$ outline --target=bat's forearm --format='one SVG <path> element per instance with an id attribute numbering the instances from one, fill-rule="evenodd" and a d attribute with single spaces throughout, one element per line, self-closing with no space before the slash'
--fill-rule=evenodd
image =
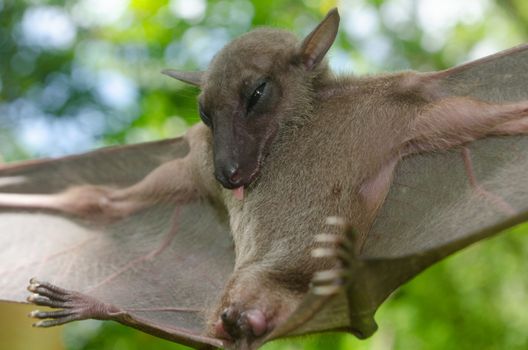
<path id="1" fill-rule="evenodd" d="M 115 200 L 111 197 L 116 190 L 108 189 L 96 186 L 74 186 L 62 192 L 53 194 L 31 194 L 9 193 L 0 193 L 0 208 L 9 209 L 17 209 L 40 210 L 59 212 L 81 217 L 94 219 L 104 217 L 109 219 L 113 219 L 125 216 L 137 210 L 137 205 L 121 200 Z"/>
<path id="2" fill-rule="evenodd" d="M 70 187 L 59 193 L 37 194 L 27 193 L 0 193 L 0 209 L 10 209 L 47 210 L 95 220 L 114 220 L 126 217 L 144 209 L 160 203 L 177 204 L 183 204 L 193 200 L 200 196 L 209 196 L 211 191 L 200 184 L 204 182 L 201 173 L 195 174 L 192 170 L 200 167 L 195 165 L 204 163 L 203 156 L 199 151 L 208 146 L 199 128 L 193 127 L 186 137 L 192 151 L 185 157 L 176 159 L 163 163 L 149 173 L 140 181 L 127 187 L 115 188 L 93 185 L 78 185 Z"/>
<path id="3" fill-rule="evenodd" d="M 446 150 L 487 136 L 500 134 L 507 135 L 526 134 L 528 130 L 528 102 L 523 102 L 504 104 L 492 104 L 464 97 L 453 97 L 441 100 L 433 104 L 416 118 L 412 130 L 412 135 L 409 142 L 410 147 L 404 153 L 412 153 L 424 151 Z"/>
<path id="4" fill-rule="evenodd" d="M 153 205 L 160 203 L 184 203 L 196 198 L 197 194 L 195 187 L 188 173 L 186 164 L 181 164 L 186 161 L 179 159 L 165 163 L 154 170 L 139 182 L 129 187 L 118 189 L 88 185 L 74 186 L 60 193 L 48 194 L 26 194 L 0 193 L 0 208 L 43 210 L 59 212 L 90 219 L 114 220 L 128 216 Z"/>
<path id="5" fill-rule="evenodd" d="M 114 201 L 125 200 L 152 203 L 166 202 L 183 203 L 188 201 L 196 197 L 196 188 L 189 170 L 190 166 L 188 158 L 178 159 L 164 163 L 150 173 L 143 179 L 137 183 L 127 188 L 115 191 L 111 197 Z"/>

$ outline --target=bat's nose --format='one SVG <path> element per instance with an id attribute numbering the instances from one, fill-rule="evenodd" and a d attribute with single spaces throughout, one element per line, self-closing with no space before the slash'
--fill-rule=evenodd
<path id="1" fill-rule="evenodd" d="M 222 167 L 219 171 L 215 171 L 215 176 L 218 181 L 226 188 L 231 189 L 235 188 L 240 187 L 242 180 L 241 172 L 238 163 L 231 163 Z"/>

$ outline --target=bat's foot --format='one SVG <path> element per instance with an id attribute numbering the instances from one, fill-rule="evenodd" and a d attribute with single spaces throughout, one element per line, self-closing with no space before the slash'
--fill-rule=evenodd
<path id="1" fill-rule="evenodd" d="M 30 312 L 29 317 L 41 319 L 32 326 L 37 327 L 50 327 L 64 324 L 72 321 L 88 319 L 110 319 L 125 314 L 122 310 L 112 305 L 103 303 L 93 298 L 77 292 L 67 290 L 46 282 L 41 282 L 32 277 L 27 289 L 34 294 L 31 295 L 27 298 L 28 302 L 38 305 L 59 309 L 55 311 L 41 311 L 37 310 Z"/>
<path id="2" fill-rule="evenodd" d="M 347 273 L 347 268 L 352 260 L 356 259 L 357 243 L 358 236 L 355 230 L 340 217 L 327 217 L 327 225 L 338 227 L 344 234 L 343 235 L 326 233 L 320 234 L 315 237 L 316 245 L 312 252 L 312 257 L 319 259 L 331 259 L 335 261 L 335 265 L 331 269 L 319 271 L 315 273 L 311 282 L 312 286 L 312 292 L 318 295 L 331 295 L 336 294 L 341 291 L 346 283 Z"/>
<path id="3" fill-rule="evenodd" d="M 317 247 L 312 252 L 312 256 L 316 258 L 334 259 L 336 263 L 333 268 L 315 273 L 312 282 L 312 290 L 314 294 L 325 296 L 345 292 L 349 300 L 349 315 L 350 319 L 349 331 L 360 339 L 364 339 L 372 335 L 378 329 L 371 310 L 357 310 L 355 305 L 365 301 L 369 296 L 368 284 L 373 277 L 363 273 L 369 273 L 368 262 L 359 257 L 359 235 L 356 230 L 340 217 L 328 217 L 327 223 L 340 229 L 343 234 L 321 234 L 316 236 Z"/>

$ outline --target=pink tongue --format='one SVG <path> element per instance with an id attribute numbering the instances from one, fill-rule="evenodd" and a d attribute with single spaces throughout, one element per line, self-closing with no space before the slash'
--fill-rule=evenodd
<path id="1" fill-rule="evenodd" d="M 232 190 L 233 192 L 234 197 L 239 200 L 243 200 L 244 196 L 244 186 L 242 186 L 237 188 L 236 188 Z"/>

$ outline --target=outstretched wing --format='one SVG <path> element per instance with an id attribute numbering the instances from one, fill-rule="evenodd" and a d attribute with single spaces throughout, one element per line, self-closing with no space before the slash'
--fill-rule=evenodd
<path id="1" fill-rule="evenodd" d="M 233 268 L 234 256 L 225 213 L 204 197 L 187 195 L 199 189 L 188 188 L 185 201 L 146 198 L 150 204 L 111 220 L 104 220 L 95 216 L 72 215 L 60 210 L 45 208 L 49 201 L 42 205 L 26 205 L 28 201 L 38 201 L 73 188 L 127 188 L 147 177 L 165 164 L 183 159 L 190 153 L 190 143 L 187 138 L 105 149 L 77 156 L 4 166 L 0 172 L 0 301 L 25 302 L 28 295 L 26 288 L 31 277 L 52 283 L 33 281 L 30 289 L 37 294 L 30 299 L 37 304 L 65 307 L 61 314 L 33 313 L 36 317 L 46 319 L 37 324 L 45 326 L 81 318 L 91 317 L 116 320 L 159 336 L 191 346 L 222 345 L 220 341 L 204 336 L 206 310 L 216 300 Z M 193 173 L 177 171 L 164 174 L 177 182 L 194 183 L 187 178 L 177 177 Z M 103 311 L 98 314 L 80 310 L 88 306 L 100 306 Z"/>
<path id="2" fill-rule="evenodd" d="M 374 317 L 377 308 L 397 288 L 432 264 L 472 243 L 493 235 L 528 219 L 528 136 L 493 136 L 473 142 L 458 149 L 442 152 L 418 154 L 403 159 L 397 167 L 394 180 L 387 197 L 365 242 L 359 247 L 352 231 L 348 231 L 346 242 L 340 242 L 329 254 L 342 261 L 342 267 L 315 277 L 314 284 L 325 284 L 329 289 L 315 286 L 292 316 L 272 333 L 270 338 L 333 329 L 347 329 L 359 337 L 369 337 L 377 328 Z M 422 74 L 421 89 L 436 99 L 458 96 L 499 105 L 528 100 L 528 45 L 519 47 L 441 72 Z M 502 130 L 506 133 L 528 133 L 528 122 L 511 125 L 512 130 Z M 341 290 L 331 287 L 339 284 L 346 279 L 346 288 Z"/>

